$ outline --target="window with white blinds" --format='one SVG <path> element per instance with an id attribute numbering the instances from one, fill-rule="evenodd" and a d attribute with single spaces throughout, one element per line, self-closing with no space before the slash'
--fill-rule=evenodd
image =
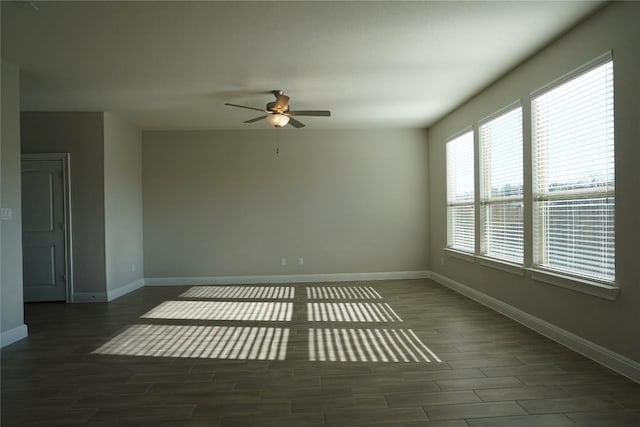
<path id="1" fill-rule="evenodd" d="M 479 126 L 480 145 L 481 197 L 481 250 L 483 255 L 501 260 L 523 264 L 523 155 L 522 108 L 519 106 Z"/>
<path id="2" fill-rule="evenodd" d="M 447 213 L 448 217 L 447 234 L 447 245 L 451 248 L 473 253 L 475 249 L 475 203 L 474 180 L 474 142 L 473 131 L 469 131 L 447 142 L 446 147 L 447 195 Z"/>
<path id="3" fill-rule="evenodd" d="M 542 267 L 577 276 L 611 282 L 615 281 L 615 206 L 613 65 L 610 55 L 571 79 L 550 88 L 532 98 L 532 138 L 534 158 L 534 264 Z"/>

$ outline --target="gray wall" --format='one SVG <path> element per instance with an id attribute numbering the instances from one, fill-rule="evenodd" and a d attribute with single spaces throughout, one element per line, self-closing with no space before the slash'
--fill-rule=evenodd
<path id="1" fill-rule="evenodd" d="M 104 190 L 106 278 L 107 292 L 143 279 L 142 207 L 142 156 L 141 133 L 136 127 L 109 113 L 104 113 Z"/>
<path id="2" fill-rule="evenodd" d="M 389 130 L 325 131 L 283 129 L 265 131 L 143 132 L 143 175 L 145 276 L 151 278 L 162 277 L 339 273 L 410 271 L 428 269 L 427 153 L 426 132 L 422 130 Z M 297 257 L 304 257 L 304 265 L 297 265 Z M 287 257 L 287 266 L 281 266 L 281 257 Z"/>
<path id="3" fill-rule="evenodd" d="M 1 221 L 0 234 L 0 306 L 1 316 L 0 320 L 1 344 L 5 345 L 24 336 L 27 332 L 24 324 L 23 301 L 22 252 L 21 199 L 20 130 L 19 71 L 17 67 L 3 60 L 1 64 L 1 112 L 0 163 L 1 184 L 0 193 L 0 207 L 12 209 L 13 220 Z"/>
<path id="4" fill-rule="evenodd" d="M 638 279 L 637 257 L 640 240 L 637 223 L 640 216 L 640 202 L 638 188 L 640 173 L 637 162 L 640 157 L 640 81 L 638 77 L 640 69 L 640 48 L 639 3 L 615 3 L 608 6 L 439 122 L 429 130 L 429 162 L 431 237 L 431 270 L 457 281 L 636 361 L 640 361 L 640 290 Z M 444 255 L 446 236 L 445 140 L 453 134 L 520 98 L 527 107 L 530 98 L 528 94 L 611 49 L 613 50 L 615 79 L 616 187 L 616 271 L 617 281 L 622 289 L 618 299 L 614 302 L 566 289 L 532 281 L 529 276 L 521 277 Z M 525 146 L 529 146 L 530 130 L 525 126 Z M 525 149 L 525 165 L 532 155 Z M 530 110 L 525 108 L 525 118 Z"/>
<path id="5" fill-rule="evenodd" d="M 104 113 L 69 113 L 27 112 L 21 114 L 22 153 L 43 153 L 70 152 L 72 219 L 72 237 L 74 265 L 74 293 L 104 293 L 106 289 L 105 272 L 104 163 Z"/>

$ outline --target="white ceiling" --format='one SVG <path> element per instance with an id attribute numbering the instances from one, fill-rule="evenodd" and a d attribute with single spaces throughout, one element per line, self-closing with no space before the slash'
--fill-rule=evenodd
<path id="1" fill-rule="evenodd" d="M 2 57 L 20 67 L 23 111 L 111 111 L 145 129 L 267 129 L 267 123 L 242 124 L 261 113 L 224 106 L 225 101 L 262 108 L 274 97 L 264 92 L 280 88 L 291 97 L 291 109 L 331 109 L 332 118 L 303 118 L 309 128 L 427 127 L 602 5 L 602 2 L 570 1 L 478 1 L 466 2 L 336 1 L 126 2 L 122 1 L 32 2 L 38 8 L 2 1 Z"/>

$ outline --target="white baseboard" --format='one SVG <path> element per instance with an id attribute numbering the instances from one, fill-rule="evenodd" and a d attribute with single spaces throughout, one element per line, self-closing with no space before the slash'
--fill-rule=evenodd
<path id="1" fill-rule="evenodd" d="M 23 324 L 11 329 L 0 334 L 0 348 L 7 346 L 25 338 L 28 336 L 28 330 L 27 325 Z"/>
<path id="2" fill-rule="evenodd" d="M 89 303 L 104 302 L 108 302 L 107 292 L 74 292 L 72 296 L 72 303 Z"/>
<path id="3" fill-rule="evenodd" d="M 135 281 L 112 290 L 107 290 L 107 301 L 112 301 L 118 298 L 136 290 L 142 288 L 145 284 L 145 280 L 142 278 Z"/>
<path id="4" fill-rule="evenodd" d="M 503 302 L 440 274 L 432 272 L 430 277 L 435 281 L 473 300 L 490 308 L 535 331 L 585 356 L 635 381 L 640 383 L 640 363 L 612 351 L 534 316 Z"/>
<path id="5" fill-rule="evenodd" d="M 330 282 L 380 280 L 409 279 L 421 279 L 430 277 L 430 271 L 402 271 L 398 272 L 347 273 L 325 274 L 274 275 L 238 276 L 223 276 L 189 277 L 144 278 L 145 286 L 195 285 L 245 284 L 301 283 L 320 282 Z"/>

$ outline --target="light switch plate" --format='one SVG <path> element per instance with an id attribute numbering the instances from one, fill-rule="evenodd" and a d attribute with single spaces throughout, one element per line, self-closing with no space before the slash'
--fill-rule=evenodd
<path id="1" fill-rule="evenodd" d="M 13 219 L 12 216 L 12 209 L 10 208 L 0 208 L 0 220 L 5 221 L 9 221 Z"/>

